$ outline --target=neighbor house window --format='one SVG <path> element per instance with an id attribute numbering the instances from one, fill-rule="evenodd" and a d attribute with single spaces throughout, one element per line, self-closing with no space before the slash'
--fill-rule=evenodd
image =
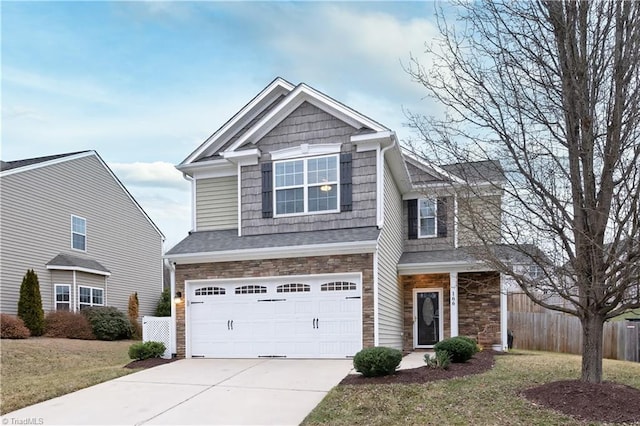
<path id="1" fill-rule="evenodd" d="M 71 307 L 70 306 L 70 285 L 66 284 L 55 284 L 55 310 L 65 311 L 69 311 Z"/>
<path id="2" fill-rule="evenodd" d="M 338 211 L 338 155 L 274 162 L 274 180 L 276 215 L 284 215 L 305 213 Z"/>
<path id="3" fill-rule="evenodd" d="M 71 229 L 72 237 L 72 248 L 76 250 L 86 251 L 86 219 L 76 216 L 72 216 L 72 231 Z"/>
<path id="4" fill-rule="evenodd" d="M 531 264 L 528 269 L 528 275 L 533 279 L 539 279 L 543 278 L 544 274 L 542 267 L 536 264 Z"/>
<path id="5" fill-rule="evenodd" d="M 437 234 L 437 203 L 435 199 L 420 199 L 418 203 L 418 209 L 419 237 L 435 237 Z"/>
<path id="6" fill-rule="evenodd" d="M 88 307 L 95 306 L 104 306 L 104 290 L 99 288 L 87 287 L 81 286 L 78 288 L 79 294 L 79 306 L 81 310 Z"/>

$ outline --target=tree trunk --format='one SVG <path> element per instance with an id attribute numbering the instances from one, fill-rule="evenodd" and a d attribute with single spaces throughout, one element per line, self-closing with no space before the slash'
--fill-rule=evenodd
<path id="1" fill-rule="evenodd" d="M 582 373 L 581 380 L 586 382 L 595 383 L 600 383 L 602 379 L 603 338 L 603 334 L 604 318 L 601 316 L 587 313 L 586 317 L 581 319 L 583 332 L 582 351 Z"/>

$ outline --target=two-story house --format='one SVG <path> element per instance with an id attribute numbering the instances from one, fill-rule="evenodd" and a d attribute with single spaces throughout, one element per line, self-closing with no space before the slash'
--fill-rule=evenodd
<path id="1" fill-rule="evenodd" d="M 460 334 L 478 338 L 482 344 L 506 348 L 506 300 L 501 294 L 501 277 L 458 247 L 463 236 L 456 223 L 464 212 L 458 212 L 455 191 L 449 190 L 465 169 L 477 181 L 503 178 L 498 163 L 435 167 L 403 154 L 393 131 L 303 83 L 296 86 L 278 77 L 176 167 L 192 182 L 193 232 L 165 254 L 173 266 L 172 287 L 178 299 L 174 309 L 178 357 L 242 357 L 341 358 L 351 356 L 364 347 L 385 346 L 408 350 L 432 347 L 439 339 Z"/>
<path id="2" fill-rule="evenodd" d="M 0 172 L 1 199 L 0 234 L 0 253 L 1 312 L 16 315 L 21 282 L 28 269 L 33 269 L 38 275 L 43 308 L 47 312 L 56 310 L 77 311 L 89 306 L 113 306 L 127 313 L 129 295 L 137 291 L 140 304 L 139 311 L 141 315 L 153 315 L 162 290 L 163 271 L 162 248 L 164 236 L 110 169 L 94 150 L 13 161 L 2 162 Z"/>

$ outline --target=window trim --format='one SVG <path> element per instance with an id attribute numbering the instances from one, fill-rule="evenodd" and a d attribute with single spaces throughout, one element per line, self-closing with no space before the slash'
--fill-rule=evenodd
<path id="1" fill-rule="evenodd" d="M 105 306 L 105 289 L 99 287 L 95 287 L 83 285 L 78 285 L 77 295 L 78 305 L 78 310 L 82 310 L 82 306 L 90 307 L 99 306 Z M 86 288 L 90 289 L 90 303 L 82 302 L 80 301 L 81 289 Z M 102 292 L 102 303 L 98 304 L 93 302 L 94 297 L 94 290 L 98 290 Z"/>
<path id="2" fill-rule="evenodd" d="M 435 198 L 419 198 L 417 204 L 417 226 L 418 238 L 438 238 L 438 200 Z M 423 235 L 422 230 L 421 221 L 423 218 L 421 214 L 421 201 L 429 201 L 433 202 L 434 206 L 434 216 L 426 216 L 425 219 L 433 217 L 434 221 L 434 234 Z"/>
<path id="3" fill-rule="evenodd" d="M 341 164 L 340 153 L 335 154 L 314 156 L 307 157 L 291 158 L 273 161 L 272 176 L 272 184 L 273 192 L 272 196 L 273 208 L 273 217 L 289 217 L 333 213 L 339 213 L 341 205 Z M 326 183 L 317 184 L 308 184 L 308 161 L 323 158 L 335 158 L 336 164 L 336 181 L 325 182 L 328 184 L 336 186 L 336 209 L 315 211 L 309 211 L 309 204 L 308 189 L 312 187 L 318 187 Z M 290 162 L 303 161 L 303 181 L 302 185 L 298 185 L 278 187 L 276 184 L 277 173 L 276 172 L 277 164 Z M 295 189 L 298 188 L 303 188 L 303 205 L 304 211 L 295 213 L 278 213 L 277 194 L 278 190 Z"/>
<path id="4" fill-rule="evenodd" d="M 88 245 L 87 230 L 87 219 L 83 217 L 76 215 L 71 215 L 70 232 L 71 230 L 71 249 L 76 251 L 83 252 L 87 252 Z M 84 221 L 84 234 L 79 233 L 74 231 L 73 223 L 75 218 L 80 219 Z M 84 237 L 84 249 L 79 249 L 74 246 L 74 234 L 80 235 Z"/>
<path id="5" fill-rule="evenodd" d="M 68 304 L 69 308 L 68 311 L 71 312 L 72 310 L 72 299 L 73 301 L 71 290 L 71 284 L 54 284 L 54 311 L 58 311 L 58 304 Z M 60 287 L 66 287 L 68 288 L 69 300 L 67 301 L 58 301 L 57 298 L 58 295 L 57 290 Z"/>

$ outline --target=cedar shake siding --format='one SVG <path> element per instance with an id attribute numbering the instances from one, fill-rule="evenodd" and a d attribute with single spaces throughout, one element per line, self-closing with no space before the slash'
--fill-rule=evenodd
<path id="1" fill-rule="evenodd" d="M 259 164 L 241 167 L 242 235 L 249 235 L 307 231 L 372 226 L 376 225 L 376 151 L 357 152 L 354 145 L 350 143 L 350 137 L 357 130 L 310 104 L 305 102 L 256 144 L 262 153 Z M 341 154 L 351 154 L 352 201 L 351 212 L 344 209 L 337 213 L 314 213 L 285 217 L 263 217 L 262 176 L 262 164 L 271 160 L 269 153 L 280 149 L 298 146 L 303 143 L 311 144 L 342 143 Z"/>
<path id="2" fill-rule="evenodd" d="M 237 176 L 226 176 L 228 177 L 208 178 L 195 180 L 196 201 L 195 205 L 196 211 L 196 231 L 212 230 L 237 229 L 238 219 L 237 186 Z"/>
<path id="3" fill-rule="evenodd" d="M 500 324 L 500 278 L 497 272 L 481 272 L 479 273 L 460 273 L 458 277 L 458 313 L 459 335 L 467 336 L 476 339 L 480 345 L 489 349 L 492 345 L 501 343 Z M 450 326 L 450 288 L 449 273 L 443 274 L 428 274 L 406 275 L 399 277 L 404 291 L 404 340 L 403 351 L 413 351 L 413 289 L 420 288 L 443 288 L 443 302 L 444 338 L 451 337 Z"/>
<path id="4" fill-rule="evenodd" d="M 443 200 L 446 205 L 446 237 L 439 236 L 419 238 L 415 233 L 414 237 L 410 237 L 409 214 L 409 207 L 414 200 L 406 200 L 402 202 L 403 207 L 402 211 L 403 225 L 404 252 L 413 252 L 450 249 L 454 248 L 454 206 L 453 197 L 442 197 L 437 200 Z M 414 207 L 415 213 L 414 219 L 415 226 L 419 226 L 417 223 L 417 206 Z M 442 227 L 442 218 L 438 217 L 438 228 Z M 414 233 L 418 230 L 414 229 Z M 440 236 L 443 233 L 439 232 Z"/>
<path id="5" fill-rule="evenodd" d="M 216 279 L 250 277 L 262 277 L 335 273 L 362 272 L 363 347 L 370 347 L 374 345 L 373 290 L 373 254 L 358 254 L 356 255 L 343 255 L 280 259 L 274 259 L 228 262 L 193 264 L 176 264 L 175 290 L 185 294 L 185 281 L 204 279 Z M 177 357 L 185 357 L 185 303 L 176 304 L 176 323 Z"/>
<path id="6" fill-rule="evenodd" d="M 458 197 L 459 246 L 465 246 L 483 244 L 477 235 L 482 235 L 488 242 L 497 244 L 501 242 L 501 195 L 490 195 L 486 196 L 476 196 L 469 198 Z M 476 230 L 469 227 L 475 226 Z"/>

